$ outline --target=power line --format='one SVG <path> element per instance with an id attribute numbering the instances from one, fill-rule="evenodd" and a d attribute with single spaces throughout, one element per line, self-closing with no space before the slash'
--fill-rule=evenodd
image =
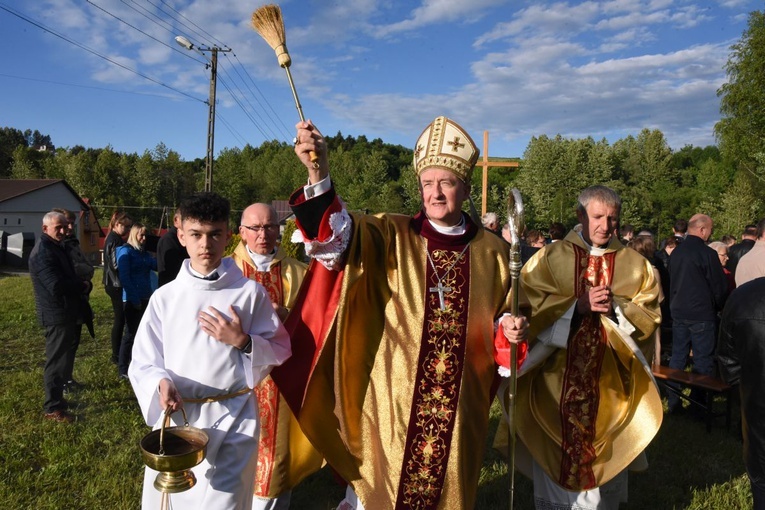
<path id="1" fill-rule="evenodd" d="M 30 24 L 39 28 L 96 56 L 105 60 L 119 67 L 137 75 L 156 84 L 171 90 L 196 101 L 205 102 L 158 80 L 142 73 L 116 61 L 72 39 L 49 28 L 41 23 L 13 10 L 0 3 L 0 8 Z"/>
<path id="2" fill-rule="evenodd" d="M 30 81 L 66 86 L 90 89 L 112 92 L 147 96 L 163 98 L 167 98 L 169 96 L 145 92 L 129 91 L 84 85 L 40 79 L 6 74 L 0 72 L 0 77 L 4 77 Z"/>
<path id="3" fill-rule="evenodd" d="M 248 143 L 242 136 L 225 118 L 221 116 L 219 112 L 216 111 L 216 118 L 222 122 L 232 136 L 234 136 L 241 145 L 244 146 Z"/>
<path id="4" fill-rule="evenodd" d="M 208 32 L 203 29 L 184 15 L 178 11 L 164 0 L 160 0 L 161 3 L 168 7 L 174 12 L 187 21 L 202 33 L 207 35 L 211 39 L 225 48 L 230 49 L 230 47 L 221 41 L 216 38 Z M 151 4 L 170 16 L 173 20 L 184 26 L 189 27 L 187 25 L 160 8 L 155 4 L 151 2 L 151 0 L 146 1 Z"/>
<path id="5" fill-rule="evenodd" d="M 251 95 L 261 108 L 270 121 L 275 127 L 277 131 L 281 131 L 280 135 L 284 135 L 284 140 L 290 139 L 289 131 L 273 109 L 248 72 L 245 66 L 239 60 L 235 53 L 234 57 L 239 64 L 239 66 L 231 66 L 237 73 L 242 81 L 248 89 Z M 238 70 L 240 66 L 241 68 L 250 80 L 255 88 L 261 95 L 268 106 L 280 122 L 284 128 L 283 132 L 278 124 L 276 123 L 258 98 L 257 94 L 253 93 L 246 81 Z"/>
<path id="6" fill-rule="evenodd" d="M 232 75 L 223 70 L 228 80 L 220 80 L 234 101 L 253 125 L 266 140 L 281 138 L 285 140 L 289 138 L 289 130 L 268 101 L 238 57 L 234 54 L 236 61 L 231 61 L 231 67 L 247 90 L 246 95 Z M 209 105 L 207 101 L 193 96 L 163 82 L 129 67 L 63 34 L 24 14 L 0 3 L 1 9 L 40 29 L 57 37 L 117 66 L 185 97 Z M 208 63 L 195 58 L 192 54 L 173 47 L 92 1 L 88 0 L 89 4 L 134 30 L 172 50 L 208 67 Z M 157 3 L 147 0 L 147 2 L 169 17 L 174 22 L 197 34 L 203 33 L 226 48 L 230 48 L 207 32 L 163 0 L 159 1 L 189 23 L 186 23 L 160 7 Z M 139 11 L 136 7 L 127 4 L 125 0 L 120 0 L 126 6 L 169 33 L 173 34 L 172 25 L 145 7 L 139 6 L 144 12 Z M 254 98 L 259 108 L 255 107 L 248 97 Z M 269 125 L 273 126 L 278 134 L 275 135 Z M 18 77 L 18 78 L 40 81 L 29 78 Z M 239 67 L 249 80 L 245 79 Z M 73 86 L 79 86 L 74 84 L 62 84 Z M 98 87 L 80 87 L 98 89 Z M 259 122 L 252 115 L 258 116 Z M 262 97 L 263 101 L 259 99 L 258 94 Z M 136 0 L 130 0 L 134 5 Z M 231 130 L 231 124 L 226 125 Z M 248 108 L 242 101 L 247 102 Z"/>
<path id="7" fill-rule="evenodd" d="M 279 137 L 272 134 L 268 135 L 264 133 L 257 121 L 248 113 L 247 109 L 237 97 L 232 88 L 236 89 L 240 97 L 248 103 L 252 112 L 256 114 L 264 128 L 270 130 L 265 124 L 269 124 L 247 98 L 234 79 L 230 79 L 229 85 L 226 87 L 233 99 L 250 121 L 263 135 L 265 139 Z M 121 0 L 126 6 L 155 24 L 160 28 L 174 36 L 173 26 L 150 10 L 140 5 L 134 0 L 129 0 L 133 4 L 137 5 L 144 12 L 140 12 L 135 6 L 128 4 L 128 0 Z M 186 23 L 178 19 L 155 3 L 150 0 L 146 1 L 161 12 L 169 16 L 172 21 L 199 35 L 200 31 L 215 40 L 217 39 L 197 25 L 171 6 L 165 3 L 175 13 L 187 20 L 193 27 Z M 197 62 L 207 65 L 208 64 L 190 56 L 191 54 L 169 46 L 165 43 L 126 21 L 120 17 L 97 5 L 92 0 L 88 0 L 89 3 L 115 19 L 165 46 L 188 56 Z M 235 65 L 231 67 L 239 74 L 240 78 L 265 114 L 267 115 L 270 122 L 278 130 L 278 126 L 261 102 L 248 86 Z M 284 135 L 284 139 L 288 139 L 289 135 L 283 133 L 279 136 Z M 223 47 L 230 48 L 222 42 L 218 41 Z M 244 66 L 237 60 L 243 69 Z"/>
<path id="8" fill-rule="evenodd" d="M 254 120 L 252 117 L 243 106 L 239 100 L 229 87 L 226 80 L 220 79 L 220 83 L 224 86 L 229 93 L 233 99 L 239 106 L 245 114 L 260 132 L 266 140 L 270 138 L 263 130 Z"/>
<path id="9" fill-rule="evenodd" d="M 264 129 L 268 129 L 271 138 L 277 138 L 273 133 L 270 128 L 267 127 L 265 122 L 263 118 L 257 110 L 253 107 L 252 103 L 248 100 L 246 96 L 237 85 L 237 90 L 242 99 L 246 101 L 249 106 L 251 111 L 255 113 L 261 121 L 263 125 Z M 248 117 L 250 117 L 253 123 L 257 124 L 248 113 L 246 108 L 241 104 L 236 96 L 229 90 L 233 98 Z M 225 77 L 229 79 L 235 86 L 235 82 L 226 71 L 225 68 L 221 68 Z M 221 82 L 225 85 L 224 81 Z"/>
<path id="10" fill-rule="evenodd" d="M 87 0 L 88 3 L 110 16 L 116 19 L 122 23 L 137 31 L 168 48 L 180 54 L 197 62 L 204 64 L 204 62 L 197 59 L 190 53 L 181 51 L 179 48 L 171 46 L 164 42 L 158 39 L 114 14 L 101 7 L 90 0 Z M 135 11 L 139 14 L 143 14 L 137 11 Z"/>

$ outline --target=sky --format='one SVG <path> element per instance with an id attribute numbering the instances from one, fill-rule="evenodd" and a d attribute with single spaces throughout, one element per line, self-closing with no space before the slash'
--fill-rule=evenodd
<path id="1" fill-rule="evenodd" d="M 498 0 L 288 0 L 280 3 L 293 78 L 304 114 L 326 135 L 360 136 L 410 147 L 432 119 L 443 114 L 465 127 L 482 150 L 484 131 L 488 131 L 490 157 L 522 157 L 531 137 L 605 138 L 612 143 L 647 128 L 662 130 L 671 149 L 715 144 L 713 127 L 720 118 L 717 90 L 726 81 L 725 66 L 733 44 L 740 40 L 751 11 L 763 8 L 760 2 L 737 0 L 694 2 L 684 0 L 540 1 Z M 214 152 L 276 140 L 290 143 L 299 118 L 287 78 L 271 47 L 251 26 L 252 12 L 267 2 L 235 0 L 0 0 L 0 33 L 6 43 L 0 71 L 0 125 L 50 135 L 55 147 L 112 147 L 113 151 L 142 154 L 162 143 L 188 161 L 206 156 L 212 48 L 218 48 Z M 187 37 L 200 51 L 186 50 L 173 40 L 178 34 Z"/>

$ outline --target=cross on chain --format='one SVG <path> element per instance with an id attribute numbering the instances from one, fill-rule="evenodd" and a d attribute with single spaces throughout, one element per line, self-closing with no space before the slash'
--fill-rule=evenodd
<path id="1" fill-rule="evenodd" d="M 438 293 L 439 297 L 440 304 L 440 308 L 443 312 L 446 308 L 445 303 L 444 292 L 450 292 L 454 289 L 444 286 L 440 279 L 436 287 L 429 287 L 429 291 L 433 293 Z"/>

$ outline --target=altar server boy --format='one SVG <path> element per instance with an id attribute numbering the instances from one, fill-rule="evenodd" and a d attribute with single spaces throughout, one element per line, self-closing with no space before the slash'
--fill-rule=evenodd
<path id="1" fill-rule="evenodd" d="M 230 236 L 228 225 L 230 209 L 228 201 L 215 193 L 205 192 L 194 195 L 181 204 L 181 227 L 177 234 L 189 255 L 176 279 L 160 288 L 152 295 L 135 338 L 129 377 L 147 424 L 161 428 L 165 410 L 172 412 L 184 409 L 190 425 L 204 430 L 210 436 L 205 460 L 193 469 L 197 482 L 190 490 L 170 495 L 173 507 L 188 509 L 250 509 L 256 468 L 259 425 L 257 403 L 252 389 L 270 372 L 271 368 L 284 362 L 291 355 L 289 339 L 262 286 L 244 276 L 231 258 L 222 258 Z M 142 503 L 144 509 L 160 508 L 162 495 L 153 485 L 157 472 L 146 467 Z M 182 424 L 182 412 L 171 415 L 175 424 Z"/>

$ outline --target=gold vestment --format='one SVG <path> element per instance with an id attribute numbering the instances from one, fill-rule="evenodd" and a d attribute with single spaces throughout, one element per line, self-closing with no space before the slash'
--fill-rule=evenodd
<path id="1" fill-rule="evenodd" d="M 271 499 L 293 488 L 305 478 L 321 468 L 323 460 L 320 454 L 316 451 L 302 432 L 298 423 L 271 377 L 267 376 L 255 389 L 258 401 L 260 420 L 260 432 L 258 462 L 255 485 L 255 496 Z M 232 256 L 245 276 L 263 285 L 272 301 L 288 309 L 292 308 L 307 268 L 306 264 L 287 256 L 279 246 L 268 271 L 259 271 L 255 268 L 244 244 L 240 241 Z"/>
<path id="2" fill-rule="evenodd" d="M 346 256 L 334 319 L 326 328 L 300 405 L 299 420 L 307 436 L 322 452 L 330 465 L 351 485 L 365 508 L 404 508 L 473 509 L 484 450 L 489 410 L 498 378 L 494 355 L 494 321 L 510 309 L 511 299 L 507 244 L 468 221 L 468 233 L 455 237 L 450 247 L 434 234 L 421 213 L 417 217 L 383 214 L 374 216 L 353 215 L 353 232 Z M 435 272 L 455 294 L 447 293 L 445 310 L 439 307 L 428 252 Z M 417 491 L 431 491 L 431 469 L 442 459 L 445 465 L 438 465 L 437 497 L 418 499 Z M 314 263 L 316 280 L 333 273 Z M 435 424 L 442 418 L 450 423 L 448 433 Z M 460 322 L 453 310 L 460 309 L 467 322 Z M 445 342 L 443 331 L 452 334 Z M 439 387 L 440 381 L 451 381 Z"/>
<path id="3" fill-rule="evenodd" d="M 553 243 L 545 247 L 527 262 L 522 271 L 522 287 L 532 306 L 530 329 L 530 352 L 536 348 L 538 335 L 564 316 L 580 295 L 592 286 L 607 283 L 612 288 L 614 308 L 619 307 L 635 329 L 630 335 L 619 331 L 614 321 L 602 314 L 574 315 L 566 349 L 557 348 L 539 365 L 519 377 L 516 416 L 518 437 L 530 454 L 551 479 L 569 491 L 579 492 L 600 486 L 630 465 L 643 451 L 658 431 L 662 418 L 661 399 L 646 360 L 652 360 L 653 334 L 660 321 L 659 298 L 660 286 L 648 261 L 635 251 L 624 247 L 616 238 L 612 239 L 602 256 L 594 256 L 578 234 L 570 232 L 564 241 Z M 528 466 L 521 460 L 518 467 L 527 474 Z"/>

